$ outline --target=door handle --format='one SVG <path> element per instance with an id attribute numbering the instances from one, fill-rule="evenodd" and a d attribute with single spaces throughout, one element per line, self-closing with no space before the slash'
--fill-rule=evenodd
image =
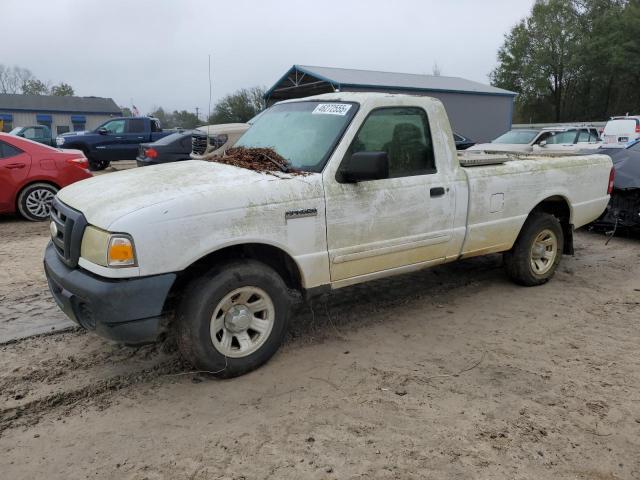
<path id="1" fill-rule="evenodd" d="M 26 165 L 21 163 L 13 163 L 5 166 L 5 168 L 10 169 L 20 169 L 25 168 Z"/>
<path id="2" fill-rule="evenodd" d="M 144 139 L 144 137 L 142 136 L 136 138 L 140 139 Z"/>
<path id="3" fill-rule="evenodd" d="M 115 139 L 119 139 L 117 140 L 123 139 L 123 137 L 115 137 Z"/>
<path id="4" fill-rule="evenodd" d="M 433 197 L 437 197 L 445 195 L 445 188 L 443 187 L 434 187 L 430 189 L 430 196 Z"/>

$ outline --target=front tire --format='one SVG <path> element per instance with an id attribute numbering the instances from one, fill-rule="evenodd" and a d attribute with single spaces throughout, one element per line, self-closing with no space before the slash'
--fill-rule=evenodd
<path id="1" fill-rule="evenodd" d="M 550 214 L 537 212 L 531 214 L 525 223 L 512 249 L 504 254 L 504 262 L 507 275 L 516 283 L 526 286 L 534 286 L 543 284 L 549 281 L 553 276 L 561 259 L 564 242 L 563 230 L 559 221 L 556 217 Z"/>
<path id="2" fill-rule="evenodd" d="M 278 349 L 285 334 L 291 308 L 291 297 L 281 277 L 273 269 L 260 262 L 252 260 L 240 260 L 219 265 L 186 286 L 186 293 L 178 312 L 177 334 L 178 344 L 183 357 L 198 369 L 223 379 L 241 375 L 257 368 L 268 361 Z"/>
<path id="3" fill-rule="evenodd" d="M 57 192 L 58 188 L 50 184 L 42 183 L 37 183 L 26 186 L 18 196 L 17 205 L 19 213 L 26 219 L 32 221 L 44 221 L 49 219 L 51 203 Z"/>

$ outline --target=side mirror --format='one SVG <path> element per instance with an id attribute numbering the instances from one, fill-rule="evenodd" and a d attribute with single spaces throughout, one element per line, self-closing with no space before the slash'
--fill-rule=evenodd
<path id="1" fill-rule="evenodd" d="M 359 152 L 355 153 L 343 163 L 338 172 L 340 181 L 344 183 L 355 183 L 363 181 L 375 180 L 388 178 L 389 174 L 389 163 L 388 154 L 383 151 L 375 151 L 373 152 Z"/>
<path id="2" fill-rule="evenodd" d="M 547 141 L 545 140 L 544 140 L 540 142 L 539 145 L 539 146 L 544 147 L 547 145 Z"/>
<path id="3" fill-rule="evenodd" d="M 109 133 L 107 129 L 103 127 L 102 127 L 97 130 L 97 132 L 101 135 L 107 135 Z"/>
<path id="4" fill-rule="evenodd" d="M 16 135 L 20 137 L 24 137 L 24 132 L 20 132 Z"/>

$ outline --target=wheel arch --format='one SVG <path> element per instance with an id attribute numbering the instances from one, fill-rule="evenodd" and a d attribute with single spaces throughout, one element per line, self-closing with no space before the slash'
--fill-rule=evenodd
<path id="1" fill-rule="evenodd" d="M 250 242 L 230 245 L 221 248 L 205 255 L 180 272 L 169 294 L 167 309 L 171 309 L 174 305 L 177 298 L 188 283 L 194 279 L 204 274 L 214 266 L 228 261 L 242 259 L 250 259 L 262 262 L 275 270 L 281 277 L 289 289 L 302 292 L 304 288 L 304 282 L 301 268 L 292 256 L 282 248 L 270 244 L 257 242 Z"/>
<path id="2" fill-rule="evenodd" d="M 555 216 L 559 221 L 562 228 L 564 240 L 563 249 L 563 253 L 571 255 L 574 253 L 573 240 L 573 222 L 572 224 L 573 212 L 569 201 L 564 195 L 553 195 L 541 200 L 530 212 L 527 219 L 534 213 L 546 213 Z"/>

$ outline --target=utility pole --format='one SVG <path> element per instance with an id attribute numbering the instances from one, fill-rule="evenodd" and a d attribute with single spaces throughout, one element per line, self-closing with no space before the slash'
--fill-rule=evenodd
<path id="1" fill-rule="evenodd" d="M 197 118 L 200 119 L 199 114 L 199 107 L 195 107 L 196 115 Z"/>

